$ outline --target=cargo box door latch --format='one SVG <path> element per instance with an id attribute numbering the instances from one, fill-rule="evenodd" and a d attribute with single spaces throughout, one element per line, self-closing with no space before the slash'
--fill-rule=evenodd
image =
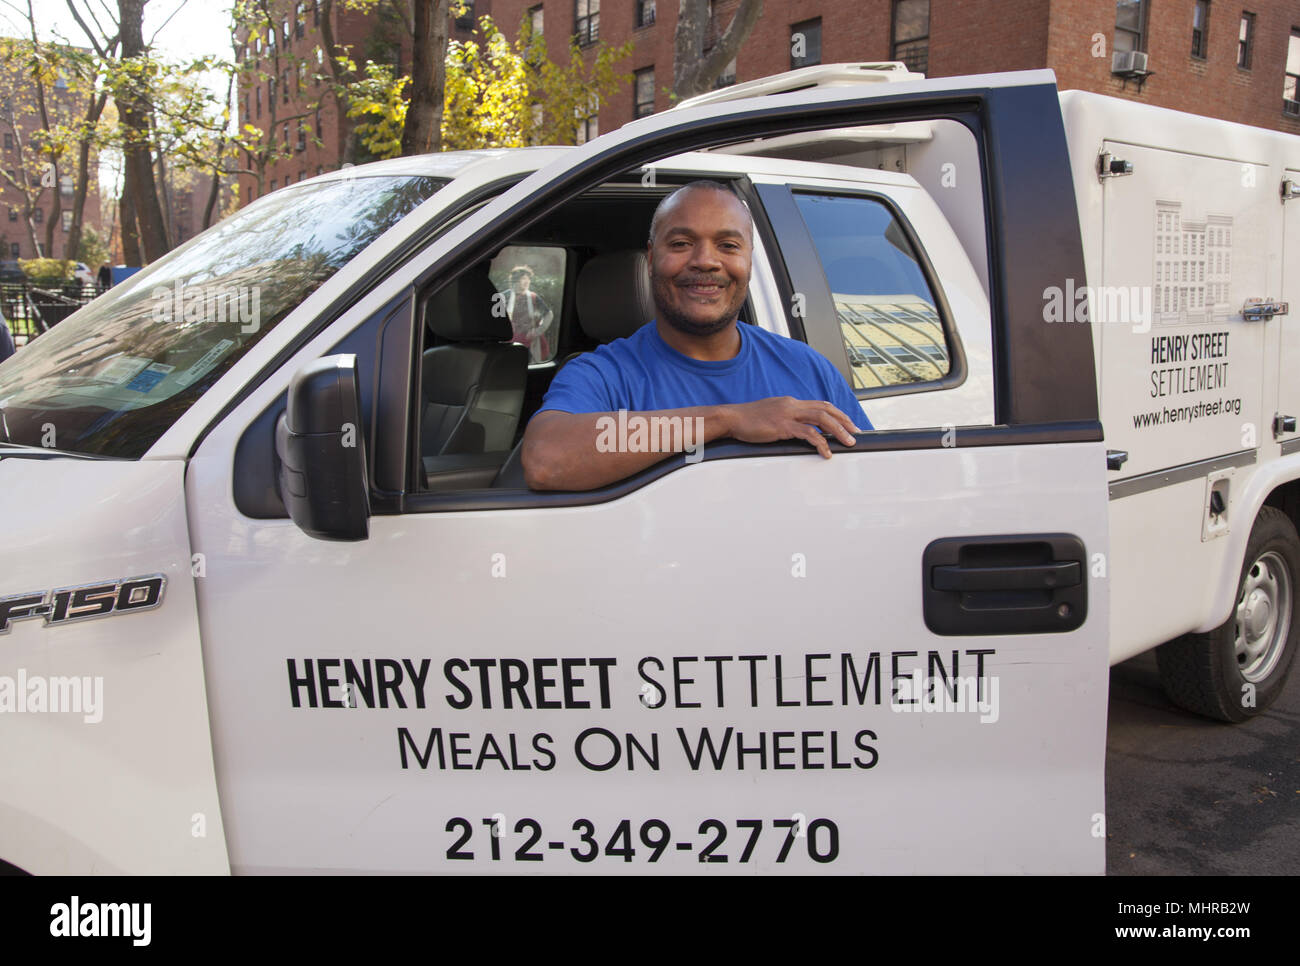
<path id="1" fill-rule="evenodd" d="M 1285 315 L 1289 313 L 1289 303 L 1273 299 L 1269 297 L 1246 298 L 1242 311 L 1242 316 L 1245 321 L 1268 321 L 1276 315 Z"/>
<path id="2" fill-rule="evenodd" d="M 1098 159 L 1098 175 L 1100 180 L 1104 181 L 1109 178 L 1130 175 L 1134 172 L 1134 163 L 1114 157 L 1108 152 L 1102 152 Z"/>
<path id="3" fill-rule="evenodd" d="M 1033 534 L 939 539 L 929 544 L 923 553 L 923 609 L 926 626 L 937 635 L 983 635 L 1066 632 L 1081 627 L 1086 617 L 1086 555 L 1081 539 L 1069 534 Z"/>

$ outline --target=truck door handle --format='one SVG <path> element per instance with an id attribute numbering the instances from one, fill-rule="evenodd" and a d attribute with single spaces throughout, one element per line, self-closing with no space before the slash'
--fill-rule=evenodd
<path id="1" fill-rule="evenodd" d="M 1077 585 L 1080 581 L 1080 563 L 1075 561 L 1036 565 L 986 567 L 940 566 L 933 569 L 932 584 L 935 590 L 964 592 L 972 591 L 1052 589 Z"/>
<path id="2" fill-rule="evenodd" d="M 926 625 L 935 634 L 950 636 L 1061 633 L 1076 629 L 1085 622 L 1087 611 L 1086 551 L 1081 540 L 1072 534 L 1052 533 L 980 536 L 938 539 L 930 543 L 922 554 L 923 614 Z"/>

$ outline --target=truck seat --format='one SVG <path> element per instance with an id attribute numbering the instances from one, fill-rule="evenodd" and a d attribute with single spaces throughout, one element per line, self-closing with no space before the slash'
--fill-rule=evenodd
<path id="1" fill-rule="evenodd" d="M 424 351 L 422 363 L 423 416 L 421 427 L 421 452 L 425 459 L 461 454 L 505 453 L 513 441 L 522 409 L 528 365 L 528 348 L 511 342 L 513 333 L 510 321 L 504 314 L 494 314 L 497 293 L 484 268 L 479 266 L 437 292 L 426 308 L 426 323 L 433 334 L 446 343 Z"/>

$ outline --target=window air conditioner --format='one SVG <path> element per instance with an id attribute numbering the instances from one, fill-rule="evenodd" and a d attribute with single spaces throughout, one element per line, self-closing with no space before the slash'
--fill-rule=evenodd
<path id="1" fill-rule="evenodd" d="M 1112 58 L 1112 73 L 1128 75 L 1147 73 L 1148 56 L 1146 52 L 1138 51 L 1115 51 Z"/>

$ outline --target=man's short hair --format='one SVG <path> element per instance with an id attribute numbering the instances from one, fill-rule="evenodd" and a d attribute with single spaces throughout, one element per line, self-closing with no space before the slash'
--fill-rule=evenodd
<path id="1" fill-rule="evenodd" d="M 509 277 L 512 282 L 523 276 L 527 276 L 530 280 L 535 276 L 533 271 L 528 265 L 519 265 L 510 270 Z"/>
<path id="2" fill-rule="evenodd" d="M 664 209 L 679 195 L 692 190 L 709 190 L 724 193 L 740 202 L 752 227 L 753 222 L 747 204 L 732 191 L 726 184 L 714 180 L 700 179 L 686 184 L 673 191 L 661 200 L 652 217 L 648 238 L 649 244 L 653 247 Z"/>

